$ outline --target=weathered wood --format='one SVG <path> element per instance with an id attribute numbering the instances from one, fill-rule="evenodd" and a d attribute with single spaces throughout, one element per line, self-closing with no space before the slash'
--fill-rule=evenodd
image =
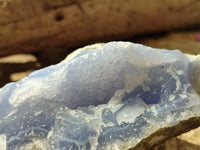
<path id="1" fill-rule="evenodd" d="M 140 34 L 164 31 L 174 29 L 187 27 L 191 26 L 200 25 L 200 0 L 175 0 L 171 1 L 165 0 L 151 0 L 147 1 L 135 0 L 56 0 L 58 1 L 50 0 L 34 0 L 30 1 L 24 0 L 0 0 L 3 1 L 9 1 L 1 5 L 5 7 L 0 7 L 0 56 L 3 56 L 15 53 L 24 52 L 30 52 L 52 48 L 69 48 L 99 41 L 115 40 L 134 36 Z"/>

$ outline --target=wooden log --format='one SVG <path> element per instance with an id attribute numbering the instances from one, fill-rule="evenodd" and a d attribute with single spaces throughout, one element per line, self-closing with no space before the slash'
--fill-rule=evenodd
<path id="1" fill-rule="evenodd" d="M 55 1 L 51 0 L 34 0 L 30 1 L 24 0 L 0 0 L 2 6 L 0 9 L 0 56 L 10 55 L 15 53 L 30 52 L 54 48 L 63 48 L 67 49 L 73 47 L 96 42 L 121 39 L 131 37 L 140 34 L 166 31 L 174 29 L 183 28 L 193 26 L 200 25 L 200 1 L 196 0 L 175 0 L 171 1 L 167 0 L 151 0 L 147 1 L 135 0 L 59 0 Z"/>

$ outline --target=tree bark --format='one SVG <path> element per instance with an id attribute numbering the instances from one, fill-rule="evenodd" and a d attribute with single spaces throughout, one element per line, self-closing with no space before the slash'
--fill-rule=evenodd
<path id="1" fill-rule="evenodd" d="M 175 0 L 171 1 L 167 0 L 151 0 L 147 1 L 135 0 L 56 0 L 58 1 L 50 0 L 34 0 L 30 1 L 24 0 L 0 0 L 1 5 L 0 12 L 0 56 L 10 55 L 15 53 L 30 52 L 55 48 L 64 48 L 66 49 L 96 42 L 124 39 L 125 38 L 132 37 L 139 34 L 159 32 L 200 25 L 200 0 Z"/>

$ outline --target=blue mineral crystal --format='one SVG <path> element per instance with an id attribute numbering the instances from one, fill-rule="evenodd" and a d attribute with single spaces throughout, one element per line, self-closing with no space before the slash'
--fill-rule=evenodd
<path id="1" fill-rule="evenodd" d="M 30 149 L 35 146 L 43 149 L 56 150 L 93 150 L 126 149 L 133 147 L 144 138 L 148 136 L 160 128 L 176 125 L 181 121 L 191 117 L 200 116 L 200 112 L 196 107 L 200 104 L 200 100 L 197 93 L 200 81 L 198 68 L 196 65 L 199 59 L 198 56 L 191 58 L 182 53 L 178 50 L 171 51 L 163 49 L 156 49 L 128 42 L 109 42 L 111 43 L 93 45 L 77 51 L 72 54 L 59 64 L 35 71 L 28 76 L 18 82 L 10 83 L 0 89 L 0 145 L 4 144 L 4 148 L 9 150 L 18 149 Z"/>

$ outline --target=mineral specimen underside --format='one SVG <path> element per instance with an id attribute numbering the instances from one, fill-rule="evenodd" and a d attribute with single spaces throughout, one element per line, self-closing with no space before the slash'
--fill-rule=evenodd
<path id="1" fill-rule="evenodd" d="M 4 149 L 12 150 L 15 149 L 30 149 L 34 147 L 43 149 L 82 150 L 110 150 L 135 148 L 144 138 L 148 138 L 151 134 L 162 128 L 174 126 L 185 120 L 200 116 L 200 100 L 198 94 L 200 87 L 200 56 L 189 57 L 177 50 L 171 51 L 163 49 L 155 49 L 141 45 L 128 42 L 111 42 L 106 44 L 97 44 L 79 50 L 70 55 L 67 59 L 60 63 L 34 72 L 27 77 L 17 82 L 8 84 L 0 89 L 0 146 Z M 168 138 L 168 135 L 163 135 L 163 139 Z M 145 143 L 152 145 L 153 139 L 150 143 Z"/>

